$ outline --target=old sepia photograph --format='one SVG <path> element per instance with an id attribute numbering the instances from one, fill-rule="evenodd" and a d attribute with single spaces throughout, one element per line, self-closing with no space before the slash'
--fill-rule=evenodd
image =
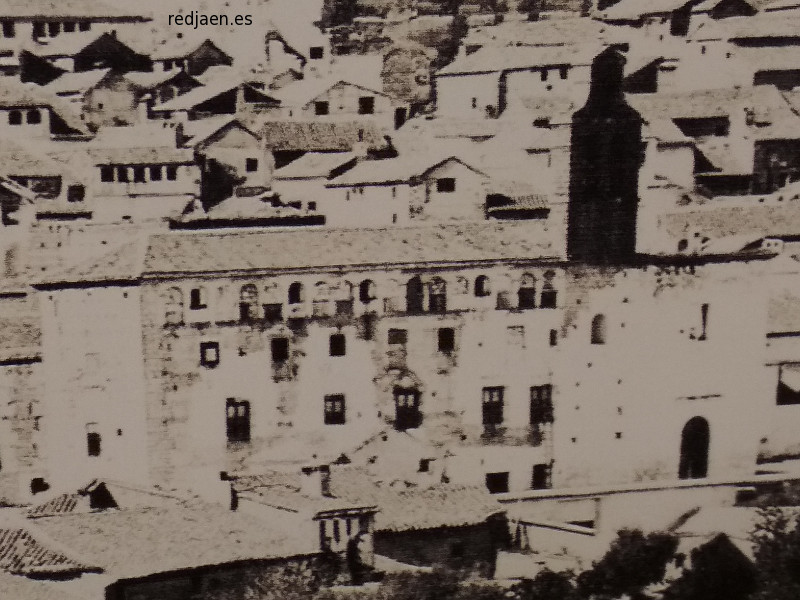
<path id="1" fill-rule="evenodd" d="M 0 600 L 800 600 L 800 0 L 0 0 Z"/>

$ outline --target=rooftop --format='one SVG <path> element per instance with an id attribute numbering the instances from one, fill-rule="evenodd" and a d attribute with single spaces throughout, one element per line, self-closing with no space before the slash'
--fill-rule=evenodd
<path id="1" fill-rule="evenodd" d="M 274 151 L 337 152 L 349 152 L 358 144 L 364 144 L 370 149 L 378 149 L 386 146 L 386 140 L 374 123 L 361 123 L 353 121 L 294 121 L 266 120 L 261 123 L 257 130 L 260 137 L 264 138 L 266 146 Z"/>
<path id="2" fill-rule="evenodd" d="M 0 10 L 4 17 L 19 19 L 32 19 L 38 17 L 50 18 L 56 15 L 65 18 L 82 18 L 96 20 L 107 20 L 138 21 L 151 20 L 146 12 L 127 9 L 122 5 L 95 0 L 37 0 L 33 2 L 26 0 L 3 0 Z"/>
<path id="3" fill-rule="evenodd" d="M 329 178 L 333 172 L 356 159 L 357 155 L 351 152 L 332 152 L 328 153 L 314 152 L 309 152 L 274 172 L 273 177 L 277 180 L 315 178 Z"/>
<path id="4" fill-rule="evenodd" d="M 448 76 L 466 74 L 491 73 L 509 70 L 535 67 L 569 65 L 573 66 L 584 65 L 590 65 L 600 49 L 599 44 L 591 44 L 556 46 L 535 46 L 483 47 L 472 54 L 461 55 L 454 61 L 437 72 L 436 76 Z"/>

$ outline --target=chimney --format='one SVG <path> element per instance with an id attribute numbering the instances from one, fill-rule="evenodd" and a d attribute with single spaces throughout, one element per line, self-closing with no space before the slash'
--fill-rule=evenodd
<path id="1" fill-rule="evenodd" d="M 144 123 L 149 120 L 149 116 L 150 103 L 152 100 L 152 94 L 144 94 L 139 100 L 137 105 L 138 111 L 139 122 Z"/>
<path id="2" fill-rule="evenodd" d="M 330 497 L 330 470 L 328 465 L 320 465 L 316 466 L 309 466 L 301 468 L 301 493 L 306 496 L 314 498 L 326 497 Z"/>

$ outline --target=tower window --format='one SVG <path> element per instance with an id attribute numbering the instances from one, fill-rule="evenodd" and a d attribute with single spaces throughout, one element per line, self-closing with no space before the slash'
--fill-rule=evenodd
<path id="1" fill-rule="evenodd" d="M 288 295 L 288 304 L 299 304 L 303 302 L 303 287 L 302 283 L 298 282 L 294 282 L 289 286 Z"/>

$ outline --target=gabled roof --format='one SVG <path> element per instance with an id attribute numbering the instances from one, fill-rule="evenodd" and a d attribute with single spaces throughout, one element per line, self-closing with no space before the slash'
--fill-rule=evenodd
<path id="1" fill-rule="evenodd" d="M 146 89 L 152 89 L 162 84 L 167 83 L 175 79 L 184 79 L 195 83 L 201 85 L 199 81 L 182 70 L 178 71 L 163 71 L 143 72 L 133 71 L 125 73 L 124 77 L 139 88 Z"/>
<path id="2" fill-rule="evenodd" d="M 331 268 L 343 266 L 374 268 L 380 265 L 434 263 L 454 263 L 474 261 L 556 259 L 564 253 L 545 224 L 534 227 L 532 223 L 481 223 L 450 225 L 398 227 L 379 230 L 363 229 L 315 229 L 213 233 L 181 233 L 159 234 L 151 236 L 144 266 L 145 275 L 186 275 L 194 273 L 215 273 L 233 271 L 261 271 L 268 272 L 299 269 Z"/>
<path id="3" fill-rule="evenodd" d="M 27 530 L 20 528 L 2 528 L 0 532 L 0 570 L 17 575 L 67 575 L 102 571 L 96 566 L 82 563 L 59 551 L 48 548 L 46 544 L 42 544 Z"/>
<path id="4" fill-rule="evenodd" d="M 327 153 L 309 152 L 285 166 L 274 171 L 273 176 L 276 180 L 317 178 L 328 178 L 338 169 L 356 160 L 357 155 L 351 152 L 333 152 Z"/>
<path id="5" fill-rule="evenodd" d="M 713 11 L 715 8 L 725 0 L 703 0 L 692 8 L 692 13 L 705 13 Z M 747 5 L 755 12 L 757 8 L 754 3 L 747 0 L 737 0 Z"/>
<path id="6" fill-rule="evenodd" d="M 363 144 L 370 149 L 384 148 L 387 143 L 377 126 L 373 122 L 339 121 L 293 121 L 265 120 L 258 130 L 259 135 L 265 140 L 266 147 L 276 151 L 333 152 L 351 151 L 356 144 Z"/>
<path id="7" fill-rule="evenodd" d="M 465 74 L 492 73 L 510 70 L 537 67 L 566 65 L 571 66 L 591 65 L 593 59 L 600 50 L 599 44 L 581 45 L 541 46 L 484 47 L 471 54 L 464 56 L 460 56 L 453 62 L 436 72 L 436 76 L 449 76 Z"/>
<path id="8" fill-rule="evenodd" d="M 395 158 L 379 160 L 367 160 L 360 162 L 341 176 L 334 179 L 326 186 L 331 187 L 350 187 L 360 185 L 384 185 L 396 183 L 409 183 L 424 177 L 430 171 L 450 162 L 457 162 L 485 178 L 486 174 L 455 156 L 423 156 L 415 157 L 403 156 Z"/>
<path id="9" fill-rule="evenodd" d="M 679 9 L 687 5 L 696 3 L 699 0 L 621 0 L 598 15 L 602 20 L 611 21 L 638 21 L 642 16 L 668 13 Z"/>
<path id="10" fill-rule="evenodd" d="M 166 102 L 153 107 L 152 111 L 174 111 L 189 110 L 224 93 L 233 91 L 243 85 L 249 92 L 259 98 L 263 102 L 278 105 L 279 101 L 275 98 L 258 90 L 249 84 L 241 82 L 228 81 L 210 82 L 207 84 L 189 91 Z"/>
<path id="11" fill-rule="evenodd" d="M 88 133 L 81 118 L 69 103 L 59 97 L 46 94 L 40 87 L 34 84 L 26 84 L 4 78 L 0 85 L 0 107 L 5 108 L 49 107 L 51 111 L 63 120 L 67 127 L 79 133 Z"/>
<path id="12" fill-rule="evenodd" d="M 232 60 L 230 56 L 221 49 L 211 39 L 207 38 L 201 40 L 197 39 L 177 38 L 171 38 L 153 50 L 150 55 L 152 60 L 166 60 L 187 57 L 203 47 L 209 47 L 222 55 L 226 60 L 227 64 L 232 64 Z"/>
<path id="13" fill-rule="evenodd" d="M 352 83 L 336 78 L 328 78 L 320 79 L 308 77 L 289 84 L 273 92 L 272 95 L 279 100 L 286 106 L 305 106 L 312 101 L 334 88 L 350 86 L 371 94 L 387 97 L 390 97 L 381 91 L 368 88 L 358 84 Z"/>
<path id="14" fill-rule="evenodd" d="M 107 68 L 74 73 L 72 72 L 66 72 L 51 82 L 42 87 L 42 91 L 50 94 L 59 95 L 63 94 L 84 93 L 90 89 L 95 87 L 110 73 L 111 69 Z"/>
<path id="15" fill-rule="evenodd" d="M 255 133 L 237 118 L 230 115 L 219 115 L 219 116 L 191 121 L 182 124 L 183 130 L 183 135 L 187 138 L 183 145 L 185 147 L 191 147 L 197 149 L 202 148 L 224 133 L 224 131 L 235 128 L 241 129 L 257 141 L 259 139 L 256 133 Z"/>

